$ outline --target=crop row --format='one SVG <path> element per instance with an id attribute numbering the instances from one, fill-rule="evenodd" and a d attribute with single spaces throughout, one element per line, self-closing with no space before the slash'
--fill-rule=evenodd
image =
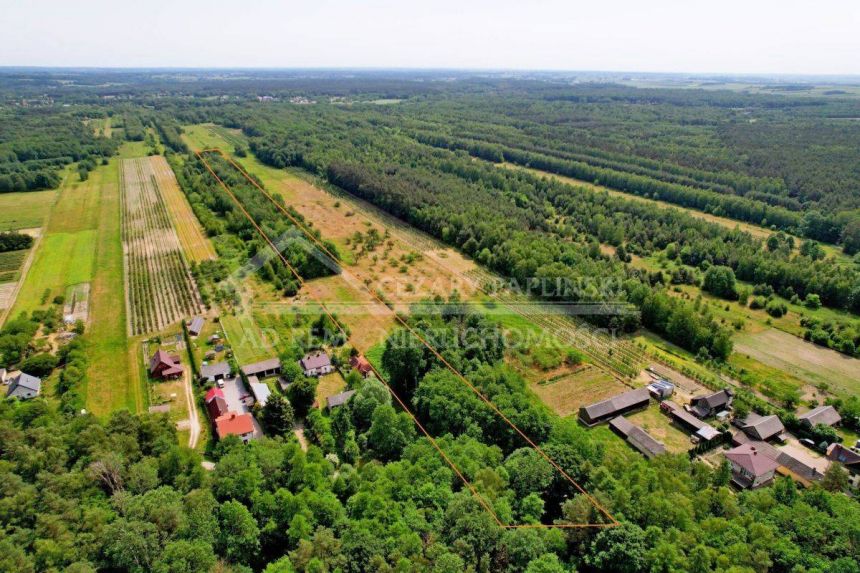
<path id="1" fill-rule="evenodd" d="M 174 230 L 148 159 L 135 159 L 122 161 L 123 201 L 123 215 L 122 228 L 127 280 L 127 300 L 129 308 L 130 331 L 133 335 L 162 330 L 169 325 L 198 312 L 201 306 L 198 292 L 188 266 L 182 254 L 178 238 Z"/>

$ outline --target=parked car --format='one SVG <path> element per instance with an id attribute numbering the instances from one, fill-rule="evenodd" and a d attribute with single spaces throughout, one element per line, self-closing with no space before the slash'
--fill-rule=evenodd
<path id="1" fill-rule="evenodd" d="M 803 445 L 811 449 L 816 449 L 816 445 L 813 440 L 806 438 L 802 439 L 798 441 Z"/>

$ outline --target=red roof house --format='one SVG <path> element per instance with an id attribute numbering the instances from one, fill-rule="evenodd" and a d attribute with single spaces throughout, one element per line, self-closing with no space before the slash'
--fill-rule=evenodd
<path id="1" fill-rule="evenodd" d="M 365 378 L 372 370 L 371 364 L 365 357 L 361 355 L 351 356 L 349 364 L 352 368 L 358 370 Z"/>
<path id="2" fill-rule="evenodd" d="M 220 440 L 230 435 L 236 435 L 246 443 L 252 439 L 255 430 L 252 415 L 248 413 L 243 413 L 229 412 L 215 419 L 215 429 Z"/>
<path id="3" fill-rule="evenodd" d="M 229 409 L 222 390 L 216 387 L 209 390 L 205 396 L 204 401 L 210 417 L 213 421 L 226 414 L 227 414 Z"/>
<path id="4" fill-rule="evenodd" d="M 163 379 L 171 379 L 180 377 L 183 373 L 183 369 L 180 363 L 180 357 L 177 355 L 170 355 L 162 350 L 158 350 L 151 358 L 149 364 L 149 372 L 150 376 Z"/>

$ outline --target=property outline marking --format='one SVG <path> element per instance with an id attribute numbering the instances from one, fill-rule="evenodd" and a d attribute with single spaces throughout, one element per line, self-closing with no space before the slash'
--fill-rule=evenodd
<path id="1" fill-rule="evenodd" d="M 481 504 L 490 514 L 500 527 L 509 529 L 526 528 L 600 528 L 620 526 L 619 522 L 590 494 L 581 486 L 501 411 L 460 372 L 452 365 L 428 342 L 395 311 L 390 309 L 397 321 L 437 357 L 439 361 L 466 385 L 539 454 L 557 470 L 567 480 L 601 513 L 612 523 L 522 524 L 504 524 L 487 501 L 480 494 L 447 455 L 392 388 L 372 363 L 369 364 L 374 373 L 383 383 L 391 394 Z M 236 169 L 274 205 L 301 231 L 322 250 L 342 269 L 341 264 L 322 242 L 301 222 L 279 203 L 240 166 L 219 148 L 208 148 L 199 151 L 195 150 L 195 154 L 236 204 L 251 223 L 296 278 L 300 285 L 304 285 L 305 281 L 287 260 L 257 223 L 234 194 L 215 172 L 203 156 L 202 153 L 216 153 Z M 348 341 L 349 337 L 340 324 L 321 300 L 315 300 L 319 305 Z M 368 287 L 364 286 L 371 296 L 388 309 L 384 301 Z"/>

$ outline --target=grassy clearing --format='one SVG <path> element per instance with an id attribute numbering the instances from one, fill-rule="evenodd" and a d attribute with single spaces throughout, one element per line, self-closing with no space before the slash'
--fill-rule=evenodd
<path id="1" fill-rule="evenodd" d="M 221 324 L 236 358 L 240 365 L 256 362 L 275 356 L 277 353 L 269 337 L 265 335 L 251 315 L 241 314 L 234 316 L 221 316 Z"/>
<path id="2" fill-rule="evenodd" d="M 10 316 L 16 316 L 21 312 L 27 312 L 48 306 L 54 296 L 64 294 L 67 287 L 76 283 L 89 282 L 92 278 L 97 234 L 95 230 L 88 230 L 75 233 L 57 233 L 49 234 L 43 238 L 35 257 L 33 264 L 24 281 Z"/>
<path id="3" fill-rule="evenodd" d="M 55 190 L 8 193 L 0 194 L 0 232 L 4 231 L 24 229 L 42 226 L 58 193 Z"/>
<path id="4" fill-rule="evenodd" d="M 89 339 L 90 343 L 90 364 L 86 394 L 86 407 L 98 415 L 106 415 L 113 411 L 125 408 L 134 412 L 142 412 L 146 407 L 148 397 L 145 387 L 145 380 L 141 380 L 138 372 L 139 366 L 135 357 L 137 346 L 129 344 L 126 334 L 126 311 L 124 298 L 120 295 L 124 288 L 124 276 L 123 256 L 120 231 L 120 201 L 118 159 L 111 159 L 109 166 L 100 168 L 106 170 L 106 180 L 102 185 L 98 213 L 98 240 L 95 253 L 96 269 L 91 288 Z"/>
<path id="5" fill-rule="evenodd" d="M 583 364 L 572 372 L 561 377 L 544 381 L 531 383 L 530 388 L 542 401 L 560 416 L 575 415 L 580 407 L 605 399 L 630 389 L 598 367 L 588 364 Z"/>
<path id="6" fill-rule="evenodd" d="M 641 427 L 653 437 L 664 444 L 670 453 L 682 453 L 688 451 L 691 447 L 690 437 L 678 428 L 672 425 L 668 417 L 660 412 L 659 408 L 652 404 L 646 409 L 628 416 L 627 417 L 631 422 Z"/>
<path id="7" fill-rule="evenodd" d="M 325 408 L 327 398 L 343 391 L 346 387 L 346 383 L 340 373 L 336 371 L 333 373 L 320 377 L 316 392 L 316 401 L 320 408 Z"/>
<path id="8" fill-rule="evenodd" d="M 737 336 L 735 342 L 736 353 L 743 355 L 816 386 L 824 384 L 834 392 L 844 396 L 860 394 L 860 360 L 846 356 L 835 351 L 815 345 L 780 331 L 772 330 Z"/>

